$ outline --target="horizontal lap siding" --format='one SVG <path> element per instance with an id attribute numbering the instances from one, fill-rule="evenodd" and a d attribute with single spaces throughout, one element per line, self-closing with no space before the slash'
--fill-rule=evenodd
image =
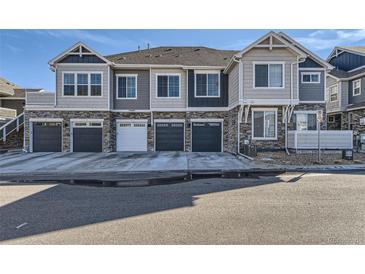
<path id="1" fill-rule="evenodd" d="M 349 93 L 348 96 L 349 100 L 349 104 L 355 104 L 365 102 L 365 77 L 361 78 L 358 78 L 348 82 L 348 89 Z M 356 96 L 353 96 L 353 82 L 360 79 L 361 79 L 361 94 Z"/>
<path id="2" fill-rule="evenodd" d="M 119 110 L 132 110 L 130 109 L 139 110 L 144 110 L 149 109 L 150 101 L 150 77 L 149 70 L 116 70 L 113 74 L 112 83 L 113 81 L 112 87 L 113 93 L 114 109 Z M 117 99 L 117 92 L 116 75 L 118 74 L 137 74 L 137 99 Z"/>
<path id="3" fill-rule="evenodd" d="M 327 77 L 327 91 L 326 89 L 327 95 L 327 102 L 326 106 L 327 108 L 327 112 L 332 112 L 341 110 L 340 109 L 340 101 L 342 96 L 340 94 L 340 85 L 338 85 L 339 92 L 338 97 L 339 100 L 334 102 L 330 102 L 330 100 L 329 87 L 336 84 L 337 82 L 338 81 L 331 77 Z"/>
<path id="4" fill-rule="evenodd" d="M 108 69 L 108 65 L 95 65 L 90 64 L 86 65 L 68 65 L 58 66 L 56 72 L 56 92 L 57 108 L 78 108 L 87 109 L 85 108 L 94 109 L 108 109 L 108 103 L 109 94 L 108 85 L 109 80 Z M 75 96 L 63 97 L 62 94 L 63 93 L 62 72 L 73 72 L 102 72 L 102 97 L 79 97 Z"/>
<path id="5" fill-rule="evenodd" d="M 238 104 L 239 100 L 239 63 L 235 64 L 233 68 L 230 72 L 228 78 L 229 83 L 228 86 L 229 102 L 229 106 L 234 106 L 232 105 Z"/>
<path id="6" fill-rule="evenodd" d="M 299 79 L 299 97 L 300 101 L 324 101 L 325 99 L 325 86 L 324 73 L 323 71 L 313 70 L 300 70 Z M 303 72 L 307 73 L 308 72 L 315 72 L 315 73 L 319 72 L 320 74 L 320 82 L 319 84 L 309 83 L 302 83 L 302 78 L 301 73 L 304 73 Z"/>
<path id="7" fill-rule="evenodd" d="M 186 71 L 179 69 L 153 69 L 151 72 L 151 108 L 186 108 L 186 90 L 187 92 L 186 83 Z M 165 74 L 175 73 L 180 74 L 180 98 L 157 98 L 157 81 L 156 74 Z"/>
<path id="8" fill-rule="evenodd" d="M 290 99 L 290 91 L 291 83 L 290 79 L 291 63 L 296 62 L 296 56 L 287 49 L 274 49 L 271 51 L 267 49 L 252 49 L 243 56 L 243 71 L 244 99 Z M 285 78 L 284 76 L 285 84 L 285 88 L 281 89 L 254 89 L 254 71 L 253 73 L 254 68 L 253 63 L 258 61 L 279 62 L 285 62 Z M 297 65 L 293 65 L 293 95 L 294 99 L 298 98 L 297 75 Z"/>

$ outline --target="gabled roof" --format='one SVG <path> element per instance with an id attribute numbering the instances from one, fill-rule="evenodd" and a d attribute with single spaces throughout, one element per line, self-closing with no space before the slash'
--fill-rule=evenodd
<path id="1" fill-rule="evenodd" d="M 142 64 L 151 65 L 170 65 L 193 66 L 212 66 L 225 67 L 233 55 L 239 51 L 232 50 L 221 50 L 200 46 L 181 47 L 175 46 L 168 47 L 159 47 L 129 52 L 122 53 L 106 56 L 104 57 L 115 64 L 135 64 L 144 65 Z"/>
<path id="2" fill-rule="evenodd" d="M 76 54 L 84 55 L 82 54 L 92 54 L 96 56 L 107 63 L 110 64 L 111 62 L 107 59 L 92 49 L 87 46 L 83 43 L 82 42 L 78 42 L 69 48 L 58 55 L 48 62 L 50 64 L 49 65 L 53 66 L 56 62 L 60 60 L 67 55 L 71 54 L 75 55 Z"/>
<path id="3" fill-rule="evenodd" d="M 270 31 L 265 35 L 258 39 L 254 42 L 249 45 L 241 51 L 236 54 L 231 59 L 225 70 L 226 73 L 230 68 L 233 63 L 235 58 L 241 58 L 244 54 L 252 49 L 252 48 L 257 47 L 266 47 L 272 49 L 270 48 L 277 47 L 283 47 L 287 48 L 296 54 L 301 58 L 306 58 L 307 54 L 301 49 L 295 46 L 290 42 L 286 39 L 285 39 L 280 35 L 272 31 Z M 272 40 L 278 41 L 281 45 L 273 45 Z M 268 40 L 270 44 L 259 45 L 262 43 L 266 41 L 267 40 Z"/>
<path id="4" fill-rule="evenodd" d="M 336 46 L 331 52 L 327 59 L 328 63 L 333 57 L 337 56 L 343 52 L 347 52 L 363 56 L 365 56 L 365 46 Z"/>
<path id="5" fill-rule="evenodd" d="M 20 87 L 13 83 L 9 81 L 4 78 L 0 77 L 0 96 L 13 96 L 15 93 L 15 89 L 19 89 Z"/>
<path id="6" fill-rule="evenodd" d="M 333 67 L 332 65 L 321 58 L 314 53 L 309 50 L 299 43 L 286 34 L 282 32 L 279 32 L 279 35 L 288 41 L 293 45 L 298 48 L 305 53 L 314 60 L 328 69 L 334 69 L 334 65 Z"/>
<path id="7" fill-rule="evenodd" d="M 337 79 L 342 80 L 349 80 L 362 76 L 365 72 L 365 67 L 363 67 L 354 71 L 348 72 L 339 69 L 335 69 L 329 72 L 329 75 Z"/>

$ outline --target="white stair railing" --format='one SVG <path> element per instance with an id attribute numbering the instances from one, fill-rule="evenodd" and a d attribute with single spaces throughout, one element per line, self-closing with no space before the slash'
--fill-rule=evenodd
<path id="1" fill-rule="evenodd" d="M 0 128 L 0 140 L 3 140 L 1 141 L 6 142 L 6 137 L 15 130 L 18 132 L 20 128 L 24 123 L 24 112 L 19 115 L 2 126 Z"/>

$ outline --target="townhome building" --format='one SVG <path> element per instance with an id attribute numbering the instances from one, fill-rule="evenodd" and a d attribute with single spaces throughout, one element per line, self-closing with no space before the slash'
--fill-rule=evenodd
<path id="1" fill-rule="evenodd" d="M 27 93 L 25 120 L 25 149 L 31 152 L 44 151 L 98 152 L 123 151 L 166 151 L 225 152 L 238 153 L 245 143 L 256 145 L 258 149 L 275 149 L 296 148 L 291 132 L 316 130 L 318 110 L 325 115 L 326 107 L 326 74 L 334 67 L 283 33 L 270 32 L 242 50 L 221 50 L 198 46 L 184 47 L 159 47 L 103 56 L 81 42 L 74 45 L 51 60 L 49 64 L 55 75 L 56 93 Z M 320 126 L 326 130 L 326 121 Z"/>
<path id="2" fill-rule="evenodd" d="M 345 130 L 353 130 L 355 138 L 358 134 L 365 133 L 365 46 L 355 46 L 353 47 L 335 47 L 327 59 L 335 68 L 328 75 L 327 80 L 328 84 L 327 95 L 327 114 L 328 126 L 330 129 Z"/>

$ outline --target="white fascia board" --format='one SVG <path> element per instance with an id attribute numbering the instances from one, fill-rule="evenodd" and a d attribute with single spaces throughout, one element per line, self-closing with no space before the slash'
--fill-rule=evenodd
<path id="1" fill-rule="evenodd" d="M 244 99 L 239 101 L 241 102 L 239 103 L 246 105 L 295 105 L 299 104 L 299 100 L 297 99 Z"/>

